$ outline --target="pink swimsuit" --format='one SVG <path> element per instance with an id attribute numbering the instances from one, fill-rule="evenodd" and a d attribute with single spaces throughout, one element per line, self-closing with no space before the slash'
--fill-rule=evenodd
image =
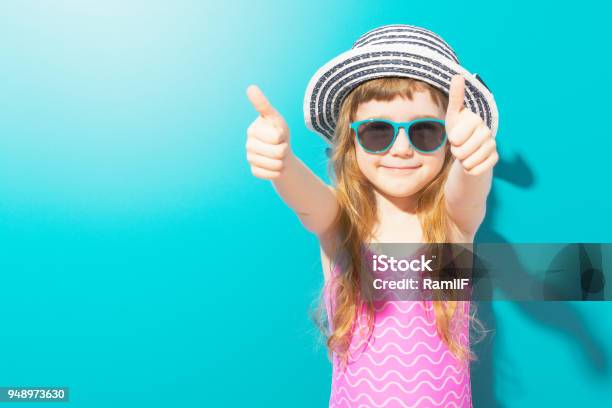
<path id="1" fill-rule="evenodd" d="M 375 301 L 375 316 L 374 327 L 371 337 L 367 338 L 355 329 L 350 347 L 351 356 L 345 370 L 341 368 L 339 357 L 334 352 L 331 393 L 329 406 L 337 408 L 384 407 L 472 407 L 469 363 L 461 365 L 436 332 L 432 301 Z M 334 307 L 333 292 L 327 283 L 324 293 L 328 316 L 332 316 Z M 460 339 L 465 345 L 469 337 L 469 327 L 466 318 L 461 326 Z M 363 326 L 364 334 L 368 334 L 364 310 L 357 324 Z M 458 302 L 463 313 L 469 313 L 470 302 Z M 337 265 L 332 272 L 332 277 L 340 271 Z"/>

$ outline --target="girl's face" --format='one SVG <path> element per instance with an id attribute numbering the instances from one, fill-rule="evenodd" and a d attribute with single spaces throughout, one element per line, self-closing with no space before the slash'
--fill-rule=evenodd
<path id="1" fill-rule="evenodd" d="M 378 190 L 393 197 L 407 197 L 416 193 L 433 180 L 442 168 L 448 145 L 430 154 L 420 153 L 413 148 L 408 139 L 405 129 L 401 128 L 392 146 L 384 154 L 374 154 L 363 150 L 356 139 L 354 139 L 357 162 L 361 171 Z M 359 104 L 354 121 L 376 118 L 383 118 L 398 122 L 406 122 L 421 117 L 444 119 L 445 113 L 430 97 L 427 92 L 413 92 L 413 101 L 399 96 L 388 102 L 374 100 Z"/>

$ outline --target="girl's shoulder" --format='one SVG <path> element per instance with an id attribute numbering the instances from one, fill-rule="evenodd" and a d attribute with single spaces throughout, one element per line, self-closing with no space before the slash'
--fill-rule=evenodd
<path id="1" fill-rule="evenodd" d="M 328 229 L 322 233 L 318 235 L 318 239 L 320 247 L 321 262 L 325 281 L 326 282 L 339 271 L 340 266 L 342 262 L 341 257 L 341 238 L 337 223 L 332 223 Z M 469 243 L 474 242 L 475 234 L 468 234 L 457 226 L 450 217 L 446 217 L 447 221 L 447 242 L 452 243 Z"/>
<path id="2" fill-rule="evenodd" d="M 472 243 L 474 240 L 476 232 L 470 233 L 464 231 L 449 217 L 447 217 L 447 241 L 450 243 Z"/>
<path id="3" fill-rule="evenodd" d="M 321 260 L 325 282 L 327 282 L 337 271 L 338 255 L 340 247 L 340 239 L 339 232 L 336 225 L 332 225 L 328 230 L 318 235 L 319 244 L 320 246 Z"/>

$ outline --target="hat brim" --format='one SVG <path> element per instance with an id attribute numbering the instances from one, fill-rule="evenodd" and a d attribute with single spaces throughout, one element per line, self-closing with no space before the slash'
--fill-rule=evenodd
<path id="1" fill-rule="evenodd" d="M 367 46 L 352 49 L 341 54 L 322 66 L 309 81 L 304 98 L 304 116 L 307 127 L 321 136 L 329 144 L 333 144 L 335 127 L 341 105 L 348 93 L 361 83 L 372 79 L 384 77 L 404 77 L 413 78 L 427 83 L 448 94 L 452 75 L 460 74 L 466 79 L 465 105 L 472 111 L 480 116 L 495 136 L 498 126 L 498 111 L 493 95 L 482 82 L 457 63 L 434 52 L 428 52 L 421 47 L 404 44 L 387 44 Z"/>

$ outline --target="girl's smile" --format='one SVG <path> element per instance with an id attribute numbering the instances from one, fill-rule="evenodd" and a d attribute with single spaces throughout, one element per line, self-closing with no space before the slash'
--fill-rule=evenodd
<path id="1" fill-rule="evenodd" d="M 380 168 L 390 171 L 392 173 L 400 173 L 411 172 L 421 167 L 421 165 L 408 166 L 406 165 L 402 166 L 398 166 L 380 165 Z"/>

